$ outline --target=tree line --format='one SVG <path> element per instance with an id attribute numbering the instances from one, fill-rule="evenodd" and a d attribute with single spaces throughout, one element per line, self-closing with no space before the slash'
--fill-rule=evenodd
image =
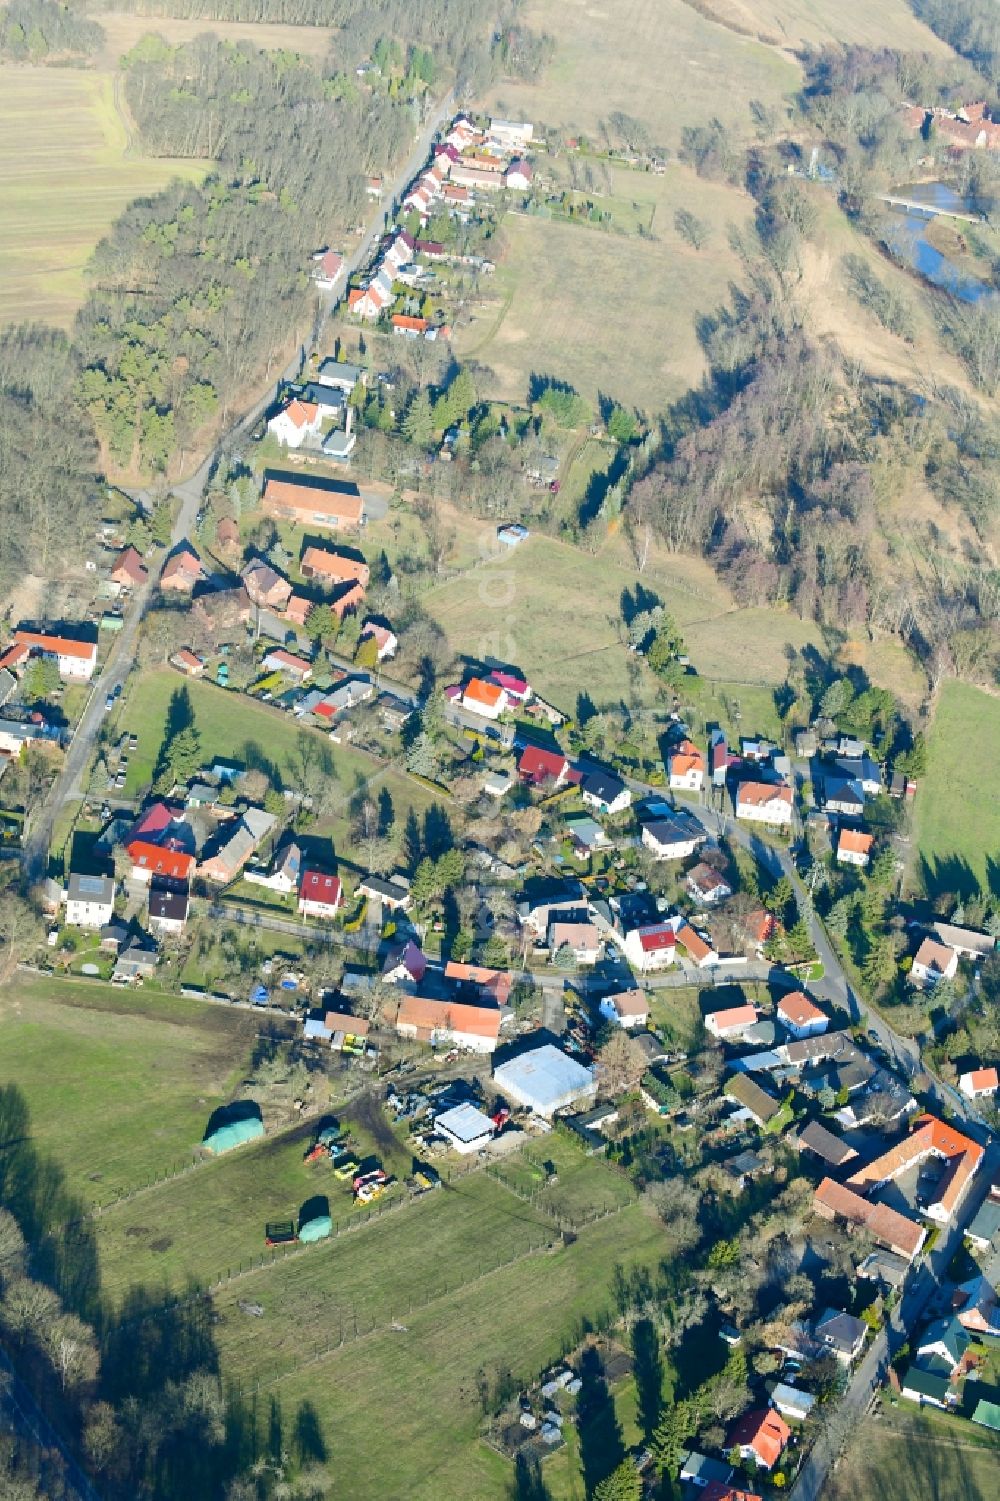
<path id="1" fill-rule="evenodd" d="M 0 14 L 0 55 L 19 61 L 40 61 L 52 55 L 89 57 L 99 50 L 106 38 L 102 27 L 76 11 L 53 0 L 10 0 Z"/>

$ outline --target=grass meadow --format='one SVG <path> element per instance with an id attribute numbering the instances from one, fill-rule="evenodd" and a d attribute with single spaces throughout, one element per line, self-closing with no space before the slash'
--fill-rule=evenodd
<path id="1" fill-rule="evenodd" d="M 149 991 L 133 993 L 90 981 L 71 981 L 19 973 L 0 990 L 0 1085 L 16 1085 L 27 1099 L 33 1142 L 62 1169 L 68 1190 L 90 1203 L 102 1203 L 190 1159 L 212 1111 L 229 1100 L 246 1069 L 260 1020 L 245 1011 L 231 1011 Z"/>
<path id="2" fill-rule="evenodd" d="M 144 157 L 131 149 L 128 130 L 116 104 L 115 81 L 109 74 L 18 65 L 0 66 L 0 313 L 0 323 L 35 319 L 68 327 L 86 292 L 85 268 L 93 248 L 131 200 L 157 192 L 176 176 L 199 181 L 207 172 L 207 164 Z"/>
<path id="3" fill-rule="evenodd" d="M 530 376 L 547 376 L 571 383 L 593 404 L 599 393 L 633 406 L 659 409 L 700 381 L 707 365 L 697 332 L 698 315 L 710 314 L 727 301 L 730 284 L 741 277 L 741 264 L 728 243 L 728 225 L 744 223 L 753 209 L 748 195 L 723 185 L 698 181 L 689 170 L 673 163 L 663 178 L 613 167 L 615 196 L 642 204 L 642 217 L 652 220 L 651 238 L 616 233 L 586 224 L 507 215 L 502 231 L 505 247 L 487 295 L 472 308 L 471 320 L 456 331 L 455 350 L 460 360 L 473 358 L 491 373 L 478 378 L 482 394 L 498 400 L 526 401 Z M 699 251 L 688 245 L 673 227 L 675 210 L 688 206 L 708 227 L 708 239 Z"/>
<path id="4" fill-rule="evenodd" d="M 171 696 L 182 688 L 188 692 L 206 764 L 215 758 L 232 759 L 248 766 L 271 764 L 284 780 L 294 785 L 293 767 L 302 750 L 300 737 L 331 753 L 334 776 L 342 792 L 340 803 L 320 824 L 317 833 L 334 839 L 335 848 L 347 843 L 349 807 L 354 796 L 366 787 L 375 798 L 384 787 L 392 796 L 396 820 L 401 825 L 411 807 L 420 817 L 435 799 L 432 794 L 401 772 L 347 746 L 332 746 L 320 730 L 305 728 L 280 711 L 204 681 L 187 681 L 170 669 L 144 673 L 129 690 L 115 724 L 116 733 L 135 732 L 139 743 L 129 760 L 125 796 L 134 796 L 149 786 L 158 757 Z"/>
<path id="5" fill-rule="evenodd" d="M 1000 803 L 988 790 L 992 753 L 1000 742 L 1000 700 L 966 683 L 950 680 L 941 687 L 928 737 L 928 773 L 918 781 L 915 811 L 918 856 L 930 889 L 960 894 L 976 883 L 995 892 L 1000 888 Z"/>
<path id="6" fill-rule="evenodd" d="M 248 41 L 262 50 L 285 50 L 316 58 L 324 57 L 330 45 L 332 33 L 328 28 L 275 23 L 224 21 L 213 19 L 186 19 L 154 15 L 127 14 L 101 11 L 96 18 L 107 36 L 100 61 L 108 68 L 114 69 L 123 55 L 143 37 L 151 32 L 162 36 L 173 46 L 179 46 L 210 32 L 226 42 Z"/>
<path id="7" fill-rule="evenodd" d="M 684 0 L 605 0 L 599 5 L 586 0 L 530 0 L 524 11 L 524 24 L 554 36 L 558 47 L 553 63 L 534 84 L 501 80 L 490 95 L 489 107 L 508 118 L 532 120 L 582 133 L 599 142 L 602 121 L 617 110 L 643 122 L 653 143 L 674 151 L 680 145 L 682 128 L 716 114 L 737 137 L 749 138 L 751 130 L 750 101 L 757 98 L 781 113 L 800 76 L 796 62 L 782 51 L 737 34 L 703 17 Z"/>
<path id="8" fill-rule="evenodd" d="M 943 1497 L 961 1497 L 965 1501 L 983 1501 L 995 1494 L 997 1470 L 1000 1463 L 1000 1443 L 995 1436 L 952 1415 L 940 1414 L 902 1402 L 898 1408 L 884 1404 L 860 1426 L 841 1463 L 830 1477 L 825 1494 L 826 1501 L 936 1501 Z"/>

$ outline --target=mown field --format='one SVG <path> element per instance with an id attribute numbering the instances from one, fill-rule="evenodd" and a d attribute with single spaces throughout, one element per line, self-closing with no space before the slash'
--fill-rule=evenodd
<path id="1" fill-rule="evenodd" d="M 740 278 L 742 268 L 728 241 L 728 225 L 744 223 L 753 208 L 748 196 L 724 185 L 699 182 L 690 171 L 673 163 L 663 178 L 615 167 L 611 169 L 615 197 L 642 205 L 642 217 L 652 220 L 651 238 L 613 233 L 592 225 L 508 215 L 502 228 L 506 249 L 489 284 L 489 295 L 474 307 L 471 321 L 457 330 L 455 348 L 459 358 L 473 358 L 492 373 L 481 380 L 482 393 L 495 399 L 525 401 L 530 377 L 550 377 L 573 384 L 592 403 L 599 393 L 645 410 L 657 411 L 699 381 L 707 366 L 697 331 L 698 316 L 714 313 L 728 298 L 730 283 Z M 699 251 L 687 244 L 675 230 L 674 215 L 680 208 L 690 208 L 707 227 L 709 236 Z M 601 208 L 606 200 L 588 193 Z"/>
<path id="2" fill-rule="evenodd" d="M 943 43 L 914 16 L 906 0 L 880 0 L 876 7 L 866 0 L 707 0 L 700 8 L 731 29 L 751 34 L 777 45 L 796 47 L 803 44 L 816 46 L 854 44 L 874 47 L 889 46 L 932 52 L 946 51 Z"/>
<path id="3" fill-rule="evenodd" d="M 245 1394 L 260 1379 L 263 1398 L 276 1397 L 286 1412 L 309 1400 L 317 1411 L 331 1462 L 345 1495 L 364 1501 L 404 1495 L 418 1501 L 464 1496 L 481 1501 L 508 1501 L 512 1479 L 510 1466 L 481 1442 L 477 1377 L 508 1369 L 522 1379 L 538 1373 L 579 1335 L 582 1320 L 609 1308 L 614 1267 L 655 1261 L 663 1234 L 638 1204 L 584 1229 L 571 1245 L 530 1253 L 517 1251 L 545 1233 L 532 1225 L 531 1210 L 503 1190 L 477 1182 L 472 1194 L 484 1196 L 470 1221 L 450 1190 L 301 1260 L 313 1263 L 316 1290 L 291 1290 L 276 1281 L 299 1271 L 297 1259 L 242 1280 L 215 1304 L 223 1319 L 216 1331 L 223 1369 L 239 1373 Z M 341 1337 L 338 1305 L 374 1275 L 382 1312 L 392 1312 L 395 1327 L 379 1322 L 371 1333 L 324 1354 Z M 297 1368 L 285 1376 L 275 1372 L 270 1342 L 279 1332 L 268 1324 L 277 1306 L 296 1335 Z M 392 1443 L 357 1442 L 370 1428 L 373 1412 L 391 1412 Z M 405 1220 L 422 1223 L 416 1257 L 396 1247 Z M 264 1319 L 252 1321 L 232 1306 L 238 1297 L 263 1303 Z M 480 1261 L 510 1254 L 521 1257 L 478 1279 Z M 451 1290 L 426 1303 L 445 1279 Z"/>
<path id="4" fill-rule="evenodd" d="M 140 15 L 101 11 L 95 17 L 105 32 L 107 39 L 99 60 L 105 67 L 114 68 L 123 54 L 127 53 L 145 34 L 156 33 L 175 46 L 180 45 L 209 32 L 228 42 L 248 41 L 262 50 L 284 50 L 322 59 L 329 48 L 333 32 L 327 28 L 273 23 L 186 19 L 156 15 Z"/>
<path id="5" fill-rule="evenodd" d="M 246 1069 L 260 1020 L 244 1011 L 230 1011 L 152 992 L 128 993 L 101 984 L 18 974 L 0 990 L 0 1085 L 16 1085 L 24 1094 L 30 1115 L 31 1138 L 40 1151 L 60 1165 L 68 1190 L 90 1203 L 100 1203 L 190 1160 L 212 1111 L 228 1100 Z"/>
<path id="6" fill-rule="evenodd" d="M 996 746 L 1000 744 L 1000 700 L 970 685 L 951 680 L 941 687 L 928 737 L 929 761 L 927 774 L 919 779 L 915 810 L 917 854 L 929 889 L 959 894 L 970 892 L 977 882 L 984 890 L 1000 891 L 1000 802 L 990 791 L 990 769 Z"/>
<path id="7" fill-rule="evenodd" d="M 781 114 L 788 94 L 797 86 L 799 71 L 793 60 L 779 50 L 741 36 L 705 18 L 683 0 L 541 0 L 530 0 L 524 11 L 525 23 L 556 38 L 558 50 L 553 64 L 538 82 L 527 84 L 501 79 L 488 99 L 491 107 L 508 118 L 533 120 L 583 133 L 595 141 L 601 140 L 601 122 L 617 110 L 643 122 L 653 143 L 676 150 L 683 128 L 715 115 L 740 138 L 751 137 L 750 100 L 759 100 Z"/>
<path id="8" fill-rule="evenodd" d="M 0 323 L 36 319 L 67 327 L 85 295 L 85 266 L 95 245 L 130 200 L 159 191 L 176 175 L 199 181 L 208 169 L 204 163 L 147 158 L 132 150 L 127 127 L 117 108 L 114 81 L 110 74 L 4 64 L 0 74 Z"/>
<path id="9" fill-rule="evenodd" d="M 996 1494 L 996 1481 L 1000 1463 L 1000 1442 L 982 1429 L 951 1416 L 918 1410 L 911 1403 L 901 1403 L 897 1409 L 885 1404 L 860 1427 L 842 1462 L 827 1481 L 826 1501 L 938 1501 L 942 1498 L 960 1498 L 964 1501 L 987 1501 Z"/>

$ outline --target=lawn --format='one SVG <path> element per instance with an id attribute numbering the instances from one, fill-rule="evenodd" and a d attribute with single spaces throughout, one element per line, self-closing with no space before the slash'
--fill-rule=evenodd
<path id="1" fill-rule="evenodd" d="M 7 64 L 0 69 L 0 257 L 0 322 L 36 319 L 67 326 L 86 294 L 84 269 L 94 246 L 131 200 L 157 192 L 176 176 L 200 181 L 208 169 L 206 164 L 144 157 L 131 149 L 129 131 L 117 107 L 114 80 L 109 74 Z"/>
<path id="2" fill-rule="evenodd" d="M 0 990 L 0 1084 L 18 1086 L 30 1112 L 32 1141 L 62 1168 L 68 1190 L 92 1203 L 107 1202 L 117 1194 L 190 1160 L 212 1110 L 228 1099 L 244 1071 L 260 1021 L 255 1016 L 147 991 L 134 993 L 91 982 L 18 974 Z"/>
<path id="3" fill-rule="evenodd" d="M 919 780 L 915 807 L 917 847 L 924 878 L 932 891 L 967 892 L 976 884 L 995 893 L 1000 889 L 1000 801 L 990 794 L 983 775 L 989 748 L 1000 744 L 1000 700 L 968 684 L 950 680 L 942 685 L 928 736 L 928 774 Z"/>
<path id="4" fill-rule="evenodd" d="M 540 1239 L 527 1206 L 477 1177 L 461 1185 L 472 1194 L 471 1211 L 449 1190 L 338 1243 L 240 1281 L 215 1304 L 224 1317 L 216 1330 L 224 1369 L 239 1372 L 245 1392 L 255 1376 L 264 1379 L 263 1395 L 276 1395 L 287 1413 L 307 1399 L 315 1407 L 340 1485 L 353 1501 L 405 1495 L 413 1501 L 433 1501 L 460 1495 L 483 1501 L 507 1501 L 511 1468 L 481 1443 L 476 1374 L 509 1369 L 521 1380 L 535 1376 L 579 1337 L 582 1318 L 592 1318 L 610 1305 L 613 1268 L 655 1261 L 663 1233 L 638 1204 L 583 1231 L 569 1246 L 522 1257 L 475 1282 L 481 1260 L 506 1258 Z M 367 1327 L 361 1305 L 359 1329 L 377 1325 L 370 1335 L 323 1354 L 340 1336 L 339 1308 L 372 1286 L 375 1298 Z M 358 1443 L 390 1392 L 393 1443 Z M 296 1369 L 278 1381 L 272 1373 L 286 1329 L 293 1329 Z M 261 1302 L 266 1312 L 260 1324 L 234 1309 L 237 1297 Z M 296 1289 L 285 1281 L 302 1268 L 314 1275 Z M 275 1296 L 281 1299 L 282 1330 L 271 1326 Z M 421 1307 L 447 1281 L 452 1290 Z"/>
<path id="5" fill-rule="evenodd" d="M 332 746 L 320 730 L 305 728 L 285 713 L 204 681 L 187 681 L 169 669 L 145 673 L 129 689 L 114 726 L 115 733 L 132 732 L 138 736 L 138 749 L 130 755 L 125 796 L 136 796 L 149 787 L 161 745 L 170 701 L 176 691 L 188 692 L 206 766 L 219 756 L 250 766 L 272 766 L 281 778 L 294 785 L 294 767 L 303 743 L 330 754 L 333 776 L 343 793 L 339 805 L 315 831 L 347 845 L 347 810 L 353 796 L 367 786 L 375 797 L 384 785 L 391 793 L 397 823 L 402 824 L 411 806 L 421 815 L 434 799 L 432 795 L 399 771 L 381 764 L 364 753 L 344 746 Z"/>
<path id="6" fill-rule="evenodd" d="M 711 11 L 716 18 L 733 29 L 747 31 L 778 45 L 796 47 L 802 44 L 843 46 L 853 44 L 878 48 L 887 46 L 943 54 L 945 47 L 929 28 L 917 21 L 906 0 L 880 0 L 876 7 L 867 0 L 712 0 Z"/>
<path id="7" fill-rule="evenodd" d="M 697 333 L 698 316 L 712 313 L 728 300 L 730 283 L 741 279 L 743 267 L 728 243 L 728 225 L 743 223 L 753 210 L 749 196 L 725 185 L 699 181 L 689 170 L 674 163 L 663 178 L 612 168 L 618 193 L 634 196 L 653 221 L 652 237 L 623 236 L 588 225 L 508 215 L 501 231 L 506 247 L 486 295 L 472 310 L 471 321 L 456 330 L 455 349 L 459 359 L 473 358 L 491 373 L 477 378 L 481 393 L 495 399 L 525 401 L 531 376 L 547 376 L 571 383 L 593 404 L 600 393 L 632 406 L 657 411 L 698 383 L 708 366 Z M 708 242 L 698 252 L 685 243 L 674 228 L 674 213 L 694 199 L 697 215 L 710 230 Z"/>
<path id="8" fill-rule="evenodd" d="M 966 1501 L 984 1501 L 996 1492 L 996 1480 L 1000 1458 L 1000 1443 L 985 1431 L 955 1417 L 918 1410 L 912 1403 L 902 1403 L 896 1408 L 883 1403 L 878 1416 L 867 1419 L 858 1431 L 855 1441 L 826 1485 L 825 1501 L 936 1501 L 942 1497 L 962 1498 Z"/>

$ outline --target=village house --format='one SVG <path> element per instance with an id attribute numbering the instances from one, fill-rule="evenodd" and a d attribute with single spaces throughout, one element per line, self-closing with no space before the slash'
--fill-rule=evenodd
<path id="1" fill-rule="evenodd" d="M 861 831 L 842 827 L 839 832 L 836 854 L 836 858 L 839 863 L 850 864 L 860 867 L 867 867 L 875 836 Z"/>
<path id="2" fill-rule="evenodd" d="M 205 570 L 196 552 L 189 545 L 182 545 L 168 559 L 161 572 L 159 586 L 160 590 L 190 594 L 198 583 L 206 577 Z"/>
<path id="3" fill-rule="evenodd" d="M 235 879 L 254 852 L 276 823 L 274 815 L 253 806 L 245 810 L 232 829 L 227 826 L 223 841 L 212 854 L 203 856 L 198 866 L 198 873 L 201 877 L 214 883 L 225 884 Z"/>
<path id="4" fill-rule="evenodd" d="M 689 740 L 685 740 L 668 754 L 669 787 L 673 790 L 700 791 L 704 782 L 706 764 L 704 754 Z"/>
<path id="5" fill-rule="evenodd" d="M 863 1348 L 868 1326 L 861 1320 L 843 1311 L 827 1308 L 819 1315 L 813 1326 L 813 1337 L 833 1354 L 843 1364 L 850 1365 L 858 1356 Z"/>
<path id="6" fill-rule="evenodd" d="M 447 961 L 444 971 L 444 978 L 454 989 L 457 998 L 481 1004 L 492 1005 L 503 1008 L 508 1004 L 514 981 L 510 972 L 457 961 Z"/>
<path id="7" fill-rule="evenodd" d="M 981 1067 L 961 1074 L 958 1083 L 961 1091 L 968 1099 L 989 1098 L 995 1095 L 1000 1087 L 1000 1074 L 996 1067 Z"/>
<path id="8" fill-rule="evenodd" d="M 749 1003 L 724 1009 L 705 1015 L 704 1022 L 706 1029 L 716 1038 L 726 1040 L 743 1037 L 746 1032 L 757 1023 L 760 1013 L 755 1005 Z"/>
<path id="9" fill-rule="evenodd" d="M 190 899 L 187 889 L 175 890 L 165 887 L 154 886 L 150 890 L 148 900 L 148 921 L 151 929 L 164 934 L 180 935 L 184 930 L 189 912 Z"/>
<path id="10" fill-rule="evenodd" d="M 119 555 L 110 573 L 110 579 L 125 592 L 142 586 L 148 581 L 149 573 L 138 552 L 133 546 L 126 546 Z"/>
<path id="11" fill-rule="evenodd" d="M 292 586 L 285 577 L 262 559 L 254 558 L 247 562 L 241 572 L 241 577 L 248 596 L 253 603 L 261 608 L 275 611 L 279 613 L 285 609 L 292 592 Z"/>
<path id="12" fill-rule="evenodd" d="M 335 531 L 359 529 L 364 519 L 363 499 L 356 485 L 346 481 L 283 475 L 268 475 L 265 482 L 262 498 L 264 514 L 308 527 L 312 526 Z"/>
<path id="13" fill-rule="evenodd" d="M 792 789 L 787 785 L 745 780 L 737 786 L 735 809 L 737 818 L 773 826 L 789 826 L 792 820 L 793 802 Z"/>
<path id="14" fill-rule="evenodd" d="M 338 877 L 320 871 L 307 869 L 302 872 L 299 889 L 298 910 L 302 916 L 326 919 L 334 919 L 344 903 L 344 896 L 342 884 Z"/>
<path id="15" fill-rule="evenodd" d="M 838 813 L 846 817 L 857 818 L 863 813 L 865 804 L 865 794 L 861 783 L 855 778 L 836 775 L 826 775 L 823 780 L 824 806 L 828 813 Z"/>
<path id="16" fill-rule="evenodd" d="M 568 814 L 565 820 L 566 832 L 576 858 L 586 861 L 594 852 L 610 848 L 611 840 L 599 823 L 589 816 L 582 814 Z"/>
<path id="17" fill-rule="evenodd" d="M 713 866 L 703 862 L 698 864 L 688 875 L 685 882 L 686 888 L 693 899 L 701 905 L 708 906 L 717 905 L 733 895 L 733 889 L 723 874 Z"/>
<path id="18" fill-rule="evenodd" d="M 689 814 L 682 811 L 674 812 L 664 806 L 664 811 L 642 821 L 641 842 L 652 854 L 656 860 L 682 860 L 690 857 L 706 836 L 702 825 Z"/>
<path id="19" fill-rule="evenodd" d="M 916 1120 L 910 1135 L 887 1152 L 854 1173 L 847 1181 L 849 1188 L 860 1192 L 871 1191 L 907 1172 L 933 1157 L 945 1163 L 947 1168 L 929 1191 L 923 1214 L 940 1224 L 949 1224 L 970 1186 L 984 1155 L 983 1147 L 933 1116 L 925 1115 Z"/>
<path id="20" fill-rule="evenodd" d="M 66 925 L 88 928 L 101 928 L 110 922 L 114 913 L 115 881 L 109 877 L 71 873 L 68 880 L 66 902 Z"/>
<path id="21" fill-rule="evenodd" d="M 583 802 L 597 809 L 602 815 L 614 815 L 624 811 L 631 805 L 632 793 L 623 780 L 613 772 L 601 767 L 581 767 L 580 790 Z"/>
<path id="22" fill-rule="evenodd" d="M 18 628 L 13 634 L 13 646 L 24 651 L 25 656 L 38 655 L 44 659 L 55 660 L 61 677 L 68 680 L 90 681 L 97 664 L 97 642 L 73 638 L 54 633 Z"/>
<path id="23" fill-rule="evenodd" d="M 567 949 L 572 955 L 577 964 L 586 965 L 596 964 L 601 952 L 601 940 L 599 931 L 593 923 L 587 921 L 577 922 L 558 920 L 551 924 L 548 931 L 548 947 L 553 960 L 558 958 L 560 951 Z"/>
<path id="24" fill-rule="evenodd" d="M 600 999 L 599 1006 L 600 1013 L 609 1021 L 626 1029 L 643 1027 L 647 1024 L 649 1015 L 649 1000 L 645 992 L 639 988 L 618 992 Z"/>
<path id="25" fill-rule="evenodd" d="M 825 1033 L 829 1025 L 829 1018 L 801 991 L 796 991 L 782 997 L 776 1008 L 776 1017 L 794 1038 L 800 1039 Z"/>
<path id="26" fill-rule="evenodd" d="M 506 171 L 504 180 L 506 188 L 513 191 L 527 191 L 531 186 L 534 174 L 530 162 L 524 158 L 517 158 L 511 162 Z"/>
<path id="27" fill-rule="evenodd" d="M 503 153 L 522 153 L 531 145 L 533 137 L 533 124 L 529 122 L 518 122 L 497 118 L 491 118 L 487 133 L 488 143 Z"/>
<path id="28" fill-rule="evenodd" d="M 307 660 L 293 654 L 282 648 L 277 648 L 267 653 L 262 662 L 263 667 L 269 670 L 281 672 L 302 682 L 306 682 L 312 675 L 312 664 Z"/>
<path id="29" fill-rule="evenodd" d="M 798 1133 L 794 1143 L 800 1151 L 807 1151 L 829 1166 L 839 1168 L 858 1157 L 857 1151 L 817 1121 L 813 1120 L 808 1122 Z"/>
<path id="30" fill-rule="evenodd" d="M 743 1460 L 752 1460 L 765 1471 L 771 1471 L 778 1462 L 791 1438 L 791 1429 L 775 1409 L 760 1409 L 747 1412 L 738 1419 L 728 1434 L 727 1446 L 738 1450 Z"/>
<path id="31" fill-rule="evenodd" d="M 392 629 L 375 620 L 369 619 L 363 624 L 359 639 L 360 643 L 372 638 L 376 645 L 376 659 L 380 662 L 393 657 L 398 649 L 398 638 Z"/>
<path id="32" fill-rule="evenodd" d="M 383 965 L 382 978 L 388 983 L 405 985 L 418 984 L 422 981 L 427 970 L 427 960 L 417 943 L 412 940 L 407 940 L 393 946 L 386 955 Z"/>
<path id="33" fill-rule="evenodd" d="M 491 1054 L 497 1047 L 502 1018 L 499 1009 L 414 995 L 405 995 L 400 1001 L 394 1025 L 399 1035 L 436 1046 L 446 1045 L 481 1054 Z"/>
<path id="34" fill-rule="evenodd" d="M 928 1370 L 915 1364 L 910 1364 L 900 1379 L 900 1393 L 902 1397 L 921 1406 L 933 1406 L 943 1411 L 958 1404 L 959 1392 L 952 1387 L 947 1376 L 941 1373 Z"/>
<path id="35" fill-rule="evenodd" d="M 331 584 L 358 583 L 366 589 L 370 579 L 370 567 L 365 561 L 334 549 L 325 549 L 310 544 L 303 551 L 299 567 L 304 577 Z"/>
<path id="36" fill-rule="evenodd" d="M 518 776 L 523 781 L 535 787 L 542 787 L 551 784 L 553 790 L 558 789 L 568 780 L 570 772 L 570 763 L 563 753 L 528 744 L 524 747 L 517 765 Z"/>
<path id="37" fill-rule="evenodd" d="M 657 922 L 630 929 L 625 935 L 623 945 L 625 956 L 632 968 L 644 973 L 669 967 L 675 962 L 677 937 L 674 927 L 670 922 Z"/>
<path id="38" fill-rule="evenodd" d="M 463 686 L 461 701 L 462 707 L 471 713 L 490 719 L 498 719 L 505 711 L 508 705 L 508 696 L 505 689 L 475 676 Z"/>
<path id="39" fill-rule="evenodd" d="M 765 1130 L 773 1119 L 780 1114 L 781 1108 L 780 1102 L 771 1095 L 753 1079 L 744 1073 L 736 1073 L 725 1083 L 723 1091 L 724 1097 L 738 1107 L 737 1117 L 749 1117 L 761 1130 Z"/>
<path id="40" fill-rule="evenodd" d="M 132 862 L 131 880 L 148 886 L 155 877 L 164 884 L 187 885 L 195 865 L 194 856 L 169 844 L 160 845 L 141 838 L 132 838 L 125 847 Z"/>
<path id="41" fill-rule="evenodd" d="M 299 449 L 308 438 L 316 436 L 320 431 L 323 415 L 319 406 L 295 397 L 285 407 L 267 422 L 267 429 L 276 440 L 289 449 Z"/>
<path id="42" fill-rule="evenodd" d="M 287 895 L 298 888 L 302 862 L 301 848 L 293 841 L 282 846 L 276 853 L 270 869 L 247 866 L 244 871 L 243 879 L 249 883 L 258 885 Z"/>
<path id="43" fill-rule="evenodd" d="M 953 979 L 958 970 L 958 956 L 955 950 L 929 938 L 924 938 L 914 958 L 910 978 L 932 988 L 942 979 Z"/>
<path id="44" fill-rule="evenodd" d="M 327 249 L 316 254 L 313 259 L 312 279 L 321 290 L 329 291 L 335 289 L 344 274 L 344 258 L 333 249 Z"/>

